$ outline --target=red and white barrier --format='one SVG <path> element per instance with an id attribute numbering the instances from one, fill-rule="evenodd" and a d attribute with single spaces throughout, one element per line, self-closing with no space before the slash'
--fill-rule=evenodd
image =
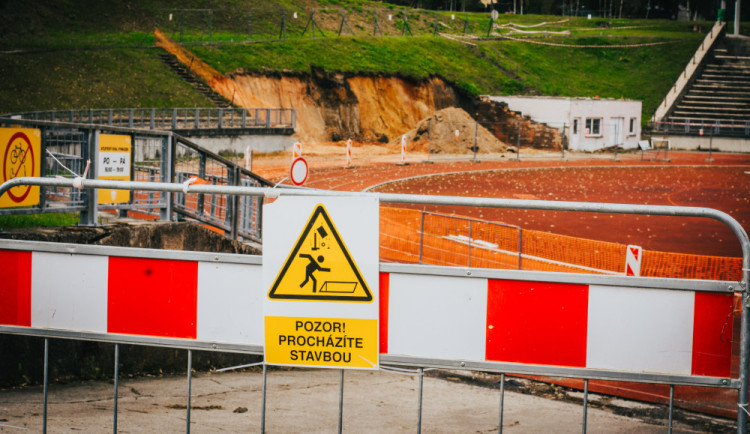
<path id="1" fill-rule="evenodd" d="M 633 245 L 628 245 L 626 249 L 626 257 L 625 272 L 626 276 L 640 276 L 642 260 L 642 247 Z"/>
<path id="2" fill-rule="evenodd" d="M 645 373 L 726 377 L 730 376 L 731 335 L 732 294 L 558 283 L 382 273 L 380 284 L 381 295 L 380 336 L 381 354 L 402 355 L 432 359 L 502 362 Z"/>
<path id="3" fill-rule="evenodd" d="M 380 272 L 380 354 L 418 358 L 494 362 L 592 369 L 603 371 L 693 376 L 730 377 L 733 294 L 682 290 L 449 276 L 441 275 Z M 53 251 L 0 250 L 0 325 L 82 332 L 172 338 L 241 345 L 264 345 L 262 302 L 267 295 L 260 263 L 216 262 L 213 255 L 201 254 L 201 260 L 190 260 L 132 257 L 117 253 L 131 249 L 99 248 L 92 254 L 68 253 L 59 248 Z M 179 257 L 180 252 L 160 251 L 166 257 Z"/>
<path id="4" fill-rule="evenodd" d="M 302 157 L 302 147 L 301 143 L 298 142 L 293 145 L 293 149 L 292 162 L 293 162 L 298 158 Z"/>
<path id="5" fill-rule="evenodd" d="M 231 344 L 263 345 L 261 295 L 261 264 L 257 265 L 59 253 L 0 250 L 0 270 L 9 277 L 0 287 L 0 324 L 48 329 L 213 341 Z M 255 283 L 258 290 L 248 290 Z"/>
<path id="6" fill-rule="evenodd" d="M 401 140 L 401 164 L 405 164 L 406 162 L 406 135 L 402 135 Z"/>

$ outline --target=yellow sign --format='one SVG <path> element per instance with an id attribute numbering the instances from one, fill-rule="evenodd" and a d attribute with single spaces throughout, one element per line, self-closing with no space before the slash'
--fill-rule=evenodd
<path id="1" fill-rule="evenodd" d="M 362 302 L 369 302 L 373 300 L 372 294 L 323 205 L 319 204 L 315 208 L 305 227 L 275 281 L 268 295 L 269 299 L 319 301 Z"/>
<path id="2" fill-rule="evenodd" d="M 126 135 L 114 135 L 100 134 L 99 141 L 97 172 L 97 178 L 101 180 L 110 180 L 131 181 L 131 137 Z M 130 200 L 130 190 L 103 189 L 99 189 L 98 196 L 98 204 L 119 203 L 128 203 Z"/>
<path id="3" fill-rule="evenodd" d="M 41 172 L 41 133 L 39 129 L 0 128 L 0 151 L 3 157 L 2 166 L 2 183 L 17 177 L 39 177 Z M 40 200 L 40 186 L 21 185 L 10 189 L 0 197 L 0 207 L 36 206 Z"/>
<path id="4" fill-rule="evenodd" d="M 374 319 L 350 319 L 304 318 L 265 316 L 265 329 L 274 331 L 272 339 L 266 339 L 265 350 L 266 362 L 272 364 L 330 366 L 352 368 L 372 368 L 378 365 L 378 321 Z"/>

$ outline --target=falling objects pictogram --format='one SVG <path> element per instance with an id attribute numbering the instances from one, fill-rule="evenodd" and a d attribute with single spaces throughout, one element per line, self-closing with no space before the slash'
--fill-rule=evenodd
<path id="1" fill-rule="evenodd" d="M 268 294 L 269 299 L 288 300 L 357 302 L 371 302 L 373 298 L 369 288 L 325 208 L 322 204 L 317 204 L 274 282 Z"/>

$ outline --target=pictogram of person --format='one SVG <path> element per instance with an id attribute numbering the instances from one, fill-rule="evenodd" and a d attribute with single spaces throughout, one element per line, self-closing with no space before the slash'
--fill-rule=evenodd
<path id="1" fill-rule="evenodd" d="M 305 270 L 305 277 L 304 281 L 300 284 L 300 288 L 304 287 L 310 279 L 313 283 L 312 293 L 315 293 L 317 288 L 317 281 L 313 273 L 316 271 L 327 272 L 331 272 L 330 268 L 325 268 L 320 266 L 320 263 L 324 262 L 325 259 L 323 255 L 319 255 L 317 258 L 317 262 L 311 255 L 307 254 L 300 254 L 299 257 L 308 259 L 309 262 Z"/>

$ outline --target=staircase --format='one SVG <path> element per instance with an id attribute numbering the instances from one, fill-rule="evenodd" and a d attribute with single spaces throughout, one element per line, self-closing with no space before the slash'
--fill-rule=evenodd
<path id="1" fill-rule="evenodd" d="M 209 86 L 199 79 L 174 56 L 168 53 L 162 53 L 158 55 L 162 60 L 170 69 L 187 82 L 200 93 L 211 101 L 217 108 L 232 108 L 233 106 L 229 101 L 209 87 Z"/>
<path id="2" fill-rule="evenodd" d="M 688 84 L 662 120 L 669 130 L 683 132 L 687 134 L 700 134 L 701 130 L 707 135 L 734 137 L 750 135 L 750 39 L 742 37 L 732 37 L 722 36 L 708 54 Z"/>

